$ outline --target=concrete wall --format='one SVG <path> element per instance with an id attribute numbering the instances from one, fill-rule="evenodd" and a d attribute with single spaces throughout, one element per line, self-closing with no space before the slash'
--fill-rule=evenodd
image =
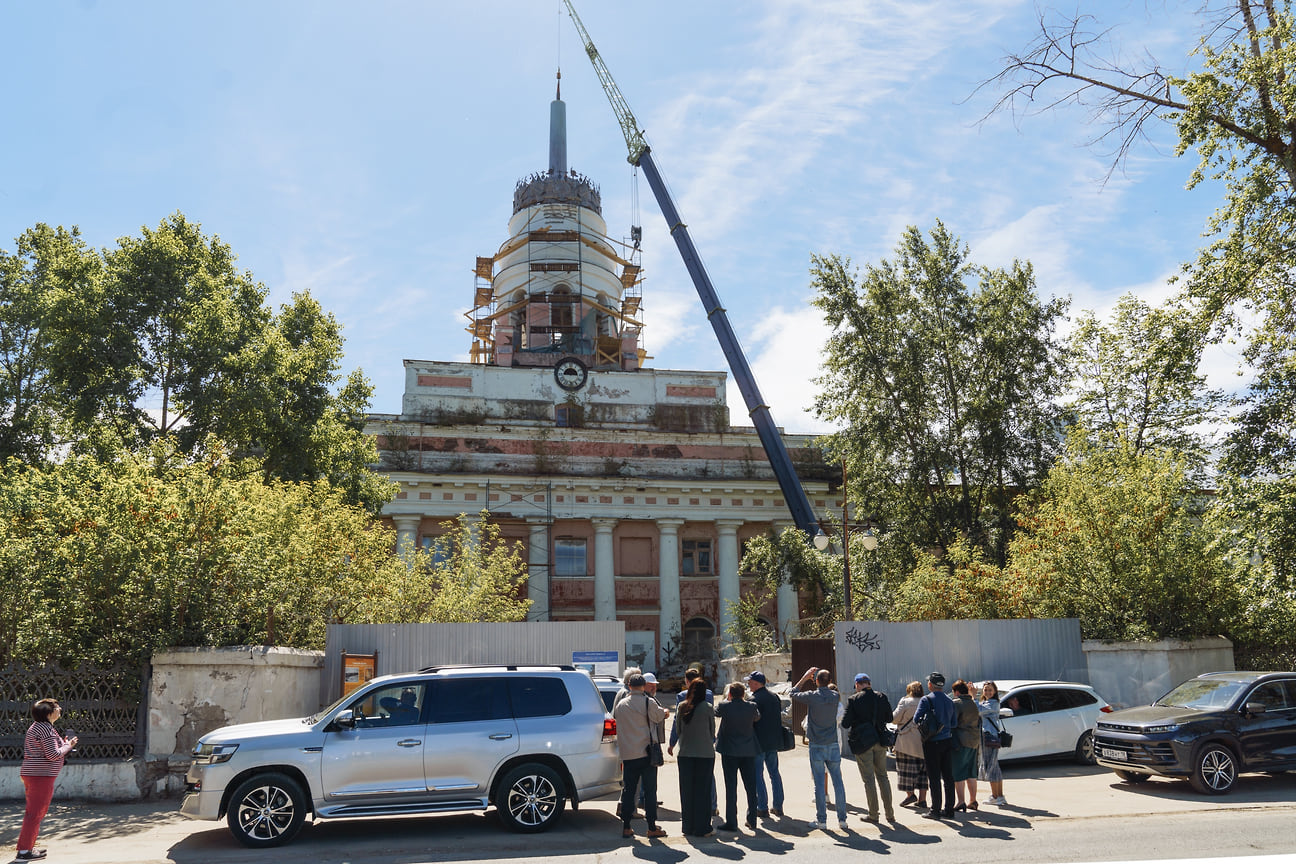
<path id="1" fill-rule="evenodd" d="M 745 682 L 747 675 L 754 671 L 762 671 L 766 676 L 768 686 L 787 682 L 791 668 L 791 654 L 780 652 L 728 659 L 720 661 L 718 680 L 709 683 L 717 693 L 729 683 L 736 681 Z"/>
<path id="2" fill-rule="evenodd" d="M 307 715 L 322 707 L 319 698 L 323 653 L 290 648 L 256 646 L 250 647 L 176 649 L 153 656 L 149 697 L 147 751 L 150 761 L 177 757 L 187 763 L 192 747 L 203 734 L 226 725 Z"/>
<path id="3" fill-rule="evenodd" d="M 56 781 L 54 795 L 55 802 L 71 799 L 83 799 L 107 801 L 128 801 L 142 798 L 144 784 L 141 778 L 145 768 L 142 760 L 133 759 L 93 762 L 78 762 L 74 754 L 60 773 Z M 23 801 L 25 794 L 17 764 L 0 771 L 0 801 Z"/>
<path id="4" fill-rule="evenodd" d="M 1207 672 L 1230 671 L 1235 669 L 1232 643 L 1223 637 L 1190 641 L 1164 640 L 1153 642 L 1103 642 L 1087 640 L 1081 644 L 1088 663 L 1090 683 L 1109 703 L 1118 708 L 1149 704 L 1183 681 Z"/>

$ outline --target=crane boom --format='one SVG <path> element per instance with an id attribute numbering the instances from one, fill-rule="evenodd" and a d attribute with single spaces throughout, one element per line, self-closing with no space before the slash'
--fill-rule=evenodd
<path id="1" fill-rule="evenodd" d="M 563 0 L 620 125 L 629 150 L 628 162 L 642 168 L 678 248 L 742 395 L 795 524 L 810 537 L 820 532 L 818 522 L 802 485 L 795 472 L 789 453 L 758 387 L 745 355 L 705 268 L 651 154 L 651 150 L 632 112 L 611 76 L 570 0 Z"/>

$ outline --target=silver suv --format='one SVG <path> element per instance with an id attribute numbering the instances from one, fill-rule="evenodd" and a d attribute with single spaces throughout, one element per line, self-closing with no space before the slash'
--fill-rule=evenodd
<path id="1" fill-rule="evenodd" d="M 224 816 L 233 835 L 248 847 L 268 847 L 288 842 L 299 832 L 308 813 L 315 818 L 414 814 L 488 809 L 493 802 L 505 823 L 518 832 L 539 832 L 556 825 L 567 800 L 575 810 L 579 802 L 620 792 L 621 778 L 615 726 L 590 675 L 571 666 L 455 666 L 376 678 L 311 717 L 228 726 L 203 736 L 195 746 L 181 812 L 190 818 L 216 820 Z"/>

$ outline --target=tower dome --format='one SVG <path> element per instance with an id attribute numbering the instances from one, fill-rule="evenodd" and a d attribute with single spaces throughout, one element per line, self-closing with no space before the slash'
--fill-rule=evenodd
<path id="1" fill-rule="evenodd" d="M 645 356 L 640 346 L 640 266 L 619 254 L 619 250 L 634 258 L 638 251 L 608 237 L 598 187 L 588 178 L 567 167 L 565 106 L 559 89 L 550 107 L 549 169 L 520 180 L 515 189 L 508 238 L 493 257 L 477 259 L 477 285 L 472 319 L 473 361 L 495 365 L 552 367 L 565 357 L 574 357 L 593 368 L 637 369 Z"/>

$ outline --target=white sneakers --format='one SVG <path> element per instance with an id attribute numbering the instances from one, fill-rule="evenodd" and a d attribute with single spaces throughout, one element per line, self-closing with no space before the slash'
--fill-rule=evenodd
<path id="1" fill-rule="evenodd" d="M 1008 803 L 1005 796 L 998 796 L 996 797 L 991 797 L 988 803 L 999 806 L 1004 806 Z"/>
<path id="2" fill-rule="evenodd" d="M 828 823 L 824 822 L 813 821 L 808 823 L 808 827 L 813 830 L 827 830 L 827 824 Z"/>

